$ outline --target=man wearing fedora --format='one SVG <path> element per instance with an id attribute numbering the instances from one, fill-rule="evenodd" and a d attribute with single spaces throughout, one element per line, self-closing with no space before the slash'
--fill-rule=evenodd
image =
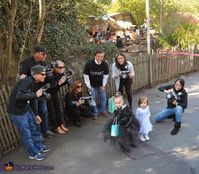
<path id="1" fill-rule="evenodd" d="M 43 144 L 42 145 L 41 138 L 41 134 L 38 130 L 37 132 L 36 124 L 41 124 L 42 120 L 39 115 L 37 115 L 33 113 L 31 108 L 30 107 L 30 102 L 36 102 L 37 99 L 42 96 L 44 92 L 42 88 L 38 88 L 38 84 L 42 81 L 43 83 L 46 76 L 46 70 L 44 66 L 40 65 L 34 65 L 31 69 L 31 75 L 18 81 L 16 85 L 13 89 L 9 98 L 9 103 L 7 108 L 7 112 L 9 117 L 14 125 L 19 129 L 19 133 L 21 137 L 22 142 L 26 149 L 28 153 L 30 159 L 42 160 L 46 157 L 45 156 L 42 152 L 48 152 L 50 149 L 50 147 Z"/>

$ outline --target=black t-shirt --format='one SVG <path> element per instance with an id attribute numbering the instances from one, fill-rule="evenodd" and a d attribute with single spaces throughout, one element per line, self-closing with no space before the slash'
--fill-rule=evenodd
<path id="1" fill-rule="evenodd" d="M 36 61 L 33 56 L 31 57 L 26 59 L 20 63 L 19 74 L 20 75 L 24 74 L 28 76 L 32 75 L 31 74 L 31 69 L 34 65 L 38 65 L 39 64 L 45 66 L 46 66 L 46 63 L 43 61 Z"/>
<path id="2" fill-rule="evenodd" d="M 37 84 L 32 76 L 31 76 L 20 80 L 19 81 L 15 87 L 14 87 L 12 91 L 9 99 L 9 103 L 7 108 L 7 112 L 10 114 L 17 115 L 21 115 L 28 111 L 27 104 L 28 104 L 27 101 L 33 100 L 37 97 L 35 93 L 37 89 Z"/>
<path id="3" fill-rule="evenodd" d="M 95 59 L 92 60 L 87 63 L 86 64 L 84 70 L 84 74 L 89 75 L 89 76 L 91 87 L 99 87 L 103 85 L 103 75 L 108 75 L 109 73 L 108 64 L 104 61 L 99 65 L 95 63 Z"/>

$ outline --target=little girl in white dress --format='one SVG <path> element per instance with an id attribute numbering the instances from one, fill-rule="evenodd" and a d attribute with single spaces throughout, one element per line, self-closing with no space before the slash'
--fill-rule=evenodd
<path id="1" fill-rule="evenodd" d="M 137 108 L 136 113 L 136 117 L 140 124 L 139 137 L 140 140 L 143 141 L 148 140 L 150 139 L 148 135 L 148 134 L 152 129 L 153 126 L 152 125 L 150 121 L 150 112 L 148 102 L 148 98 L 144 96 L 142 98 L 141 96 L 138 102 L 139 108 Z"/>

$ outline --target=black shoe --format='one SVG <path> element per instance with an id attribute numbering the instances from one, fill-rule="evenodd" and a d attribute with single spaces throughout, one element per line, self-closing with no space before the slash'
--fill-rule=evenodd
<path id="1" fill-rule="evenodd" d="M 136 147 L 138 146 L 134 143 L 131 143 L 130 146 L 135 148 Z"/>
<path id="2" fill-rule="evenodd" d="M 125 153 L 129 153 L 130 151 L 130 150 L 123 147 L 121 147 L 121 151 Z"/>
<path id="3" fill-rule="evenodd" d="M 53 131 L 47 130 L 47 132 L 43 134 L 43 136 L 48 137 L 50 138 L 55 136 L 55 133 L 51 132 Z"/>
<path id="4" fill-rule="evenodd" d="M 80 122 L 76 122 L 75 125 L 77 127 L 81 127 L 81 126 Z"/>
<path id="5" fill-rule="evenodd" d="M 129 153 L 130 151 L 130 150 L 126 148 L 121 144 L 119 142 L 121 150 L 121 151 L 125 153 Z"/>
<path id="6" fill-rule="evenodd" d="M 171 132 L 171 135 L 175 135 L 179 132 L 179 128 L 175 128 L 175 126 Z"/>
<path id="7" fill-rule="evenodd" d="M 181 126 L 181 123 L 179 122 L 175 122 L 173 130 L 171 131 L 171 135 L 176 135 L 178 133 Z"/>

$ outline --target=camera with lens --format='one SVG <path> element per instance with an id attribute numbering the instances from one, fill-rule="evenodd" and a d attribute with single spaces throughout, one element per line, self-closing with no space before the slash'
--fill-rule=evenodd
<path id="1" fill-rule="evenodd" d="M 126 79 L 127 78 L 129 73 L 131 72 L 127 70 L 123 71 L 121 71 L 121 77 L 122 79 Z"/>
<path id="2" fill-rule="evenodd" d="M 46 78 L 50 80 L 51 79 L 53 78 L 52 65 L 48 65 L 44 68 L 46 68 Z"/>
<path id="3" fill-rule="evenodd" d="M 89 106 L 95 106 L 95 102 L 92 96 L 88 94 L 89 95 L 86 95 L 80 98 L 82 100 L 84 100 L 85 104 Z"/>
<path id="4" fill-rule="evenodd" d="M 123 70 L 120 70 L 122 80 L 123 79 L 124 79 L 128 78 L 128 74 L 131 72 L 128 70 L 128 66 L 126 65 Z"/>
<path id="5" fill-rule="evenodd" d="M 64 73 L 64 74 L 66 77 L 66 82 L 69 86 L 70 85 L 73 83 L 72 75 L 74 74 L 73 70 L 69 69 L 66 69 Z"/>
<path id="6" fill-rule="evenodd" d="M 177 92 L 174 91 L 169 92 L 171 93 L 166 94 L 166 98 L 171 101 L 176 100 L 177 101 L 181 99 L 181 97 L 180 97 L 182 94 L 182 92 L 175 93 Z"/>
<path id="7" fill-rule="evenodd" d="M 47 83 L 45 85 L 41 87 L 42 91 L 43 91 L 43 95 L 47 100 L 51 98 L 51 94 L 46 92 L 50 87 L 50 85 L 51 84 Z"/>

